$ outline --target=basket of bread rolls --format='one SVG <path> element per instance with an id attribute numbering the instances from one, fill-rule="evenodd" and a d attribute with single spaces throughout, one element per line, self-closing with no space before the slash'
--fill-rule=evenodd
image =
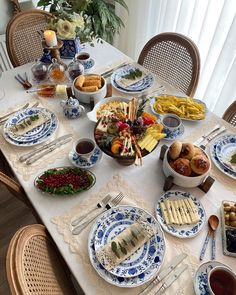
<path id="1" fill-rule="evenodd" d="M 191 143 L 187 142 L 183 143 L 179 141 L 174 141 L 171 145 L 166 151 L 164 156 L 163 163 L 163 170 L 166 177 L 171 176 L 173 177 L 173 183 L 180 186 L 188 188 L 196 187 L 203 183 L 208 176 L 211 168 L 211 162 L 209 157 L 204 150 L 199 147 L 195 146 Z"/>
<path id="2" fill-rule="evenodd" d="M 86 75 L 81 75 L 76 78 L 73 82 L 73 89 L 75 96 L 80 102 L 85 103 L 90 103 L 91 99 L 96 103 L 101 100 L 106 96 L 106 81 L 101 75 L 93 74 L 84 74 Z"/>

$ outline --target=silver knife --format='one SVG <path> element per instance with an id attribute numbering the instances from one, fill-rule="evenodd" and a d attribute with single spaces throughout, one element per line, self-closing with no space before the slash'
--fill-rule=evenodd
<path id="1" fill-rule="evenodd" d="M 130 64 L 130 62 L 126 62 L 128 61 L 124 62 L 117 66 L 112 69 L 109 70 L 102 73 L 101 75 L 104 77 L 105 75 L 105 77 L 110 75 L 111 74 L 116 70 L 126 65 Z"/>
<path id="2" fill-rule="evenodd" d="M 171 272 L 171 275 L 166 279 L 165 280 L 161 287 L 159 289 L 155 294 L 155 295 L 159 295 L 163 294 L 168 287 L 171 286 L 174 281 L 189 267 L 185 264 L 183 264 L 183 265 L 174 270 L 172 274 Z"/>
<path id="3" fill-rule="evenodd" d="M 59 138 L 54 140 L 48 144 L 45 145 L 34 150 L 33 151 L 21 156 L 19 159 L 20 162 L 23 162 L 40 152 L 53 146 L 59 142 L 60 142 L 67 139 L 68 138 L 69 138 L 73 136 L 73 134 L 66 134 L 68 135 L 64 135 L 60 137 Z"/>
<path id="4" fill-rule="evenodd" d="M 2 121 L 6 121 L 10 116 L 19 111 L 25 109 L 29 106 L 29 103 L 27 103 L 22 107 L 20 107 L 20 108 L 13 111 L 1 117 L 0 118 L 0 123 L 2 123 Z"/>
<path id="5" fill-rule="evenodd" d="M 52 146 L 48 148 L 43 152 L 37 155 L 32 157 L 25 162 L 27 163 L 25 164 L 30 165 L 45 155 L 46 155 L 51 152 L 63 145 L 71 141 L 72 139 L 73 138 L 69 138 L 63 141 L 61 141 Z"/>
<path id="6" fill-rule="evenodd" d="M 222 133 L 225 132 L 226 128 L 227 127 L 223 126 L 216 132 L 215 132 L 211 135 L 205 138 L 203 142 L 201 143 L 200 147 L 205 148 L 208 143 L 216 137 Z"/>
<path id="7" fill-rule="evenodd" d="M 151 289 L 163 279 L 188 256 L 185 254 L 180 254 L 172 259 L 172 261 L 168 264 L 166 268 L 165 268 L 160 272 L 158 276 L 157 275 L 153 281 L 141 292 L 137 295 L 140 295 L 149 294 L 147 293 L 151 291 Z"/>
<path id="8" fill-rule="evenodd" d="M 219 130 L 220 129 L 220 125 L 218 124 L 214 126 L 213 129 L 212 129 L 207 133 L 205 134 L 193 143 L 196 145 L 199 145 L 203 140 L 204 142 L 204 139 L 213 133 Z"/>

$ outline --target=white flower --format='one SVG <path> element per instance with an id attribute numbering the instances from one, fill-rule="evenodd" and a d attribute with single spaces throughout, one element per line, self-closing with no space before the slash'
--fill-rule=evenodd
<path id="1" fill-rule="evenodd" d="M 83 29 L 85 24 L 83 16 L 82 16 L 79 14 L 74 13 L 73 17 L 72 21 L 73 19 L 73 23 L 75 26 L 76 27 Z"/>
<path id="2" fill-rule="evenodd" d="M 59 38 L 64 39 L 74 39 L 76 36 L 75 30 L 76 26 L 75 26 L 74 22 L 69 22 L 71 21 L 59 19 L 57 23 L 57 33 Z"/>

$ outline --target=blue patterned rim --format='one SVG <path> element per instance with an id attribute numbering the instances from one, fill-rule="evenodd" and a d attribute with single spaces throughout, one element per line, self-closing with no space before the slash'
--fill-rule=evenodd
<path id="1" fill-rule="evenodd" d="M 143 68 L 140 70 L 146 74 L 144 78 L 136 83 L 128 87 L 124 88 L 118 85 L 117 82 L 122 76 L 129 73 L 131 69 L 138 68 L 138 66 L 132 65 L 127 65 L 117 70 L 112 74 L 111 79 L 111 83 L 113 87 L 122 92 L 129 93 L 139 93 L 148 89 L 153 86 L 154 82 L 154 75 L 147 71 L 146 72 Z"/>
<path id="2" fill-rule="evenodd" d="M 227 168 L 222 164 L 218 158 L 217 154 L 216 153 L 216 148 L 218 144 L 221 140 L 221 138 L 219 138 L 215 140 L 210 147 L 210 155 L 212 160 L 217 168 L 223 173 L 233 179 L 236 179 L 236 173 L 231 171 L 231 170 Z"/>
<path id="3" fill-rule="evenodd" d="M 92 68 L 95 64 L 95 63 L 94 59 L 90 58 L 89 60 L 83 63 L 84 68 L 86 71 Z"/>
<path id="4" fill-rule="evenodd" d="M 230 269 L 229 267 L 217 261 L 208 261 L 208 262 L 201 264 L 197 270 L 195 275 L 194 282 L 194 286 L 195 294 L 198 295 L 210 295 L 210 292 L 208 286 L 208 272 L 212 269 L 217 266 L 222 266 L 226 267 Z"/>
<path id="5" fill-rule="evenodd" d="M 227 135 L 220 138 L 219 139 L 216 145 L 216 156 L 217 156 L 220 163 L 225 167 L 231 171 L 231 172 L 236 173 L 236 166 L 234 171 L 230 164 L 227 164 L 227 160 L 229 160 L 230 155 L 235 154 L 236 154 L 236 135 L 231 134 L 233 135 L 231 135 Z"/>
<path id="6" fill-rule="evenodd" d="M 18 112 L 11 117 L 9 119 L 5 124 L 4 127 L 3 135 L 6 140 L 10 143 L 17 146 L 31 146 L 39 144 L 49 139 L 53 134 L 56 130 L 58 126 L 58 120 L 55 114 L 52 112 L 46 109 L 42 108 L 30 108 L 32 109 L 27 109 L 23 111 Z M 23 141 L 13 138 L 11 137 L 14 137 L 12 132 L 8 132 L 9 127 L 18 122 L 30 116 L 31 115 L 37 114 L 39 112 L 46 112 L 48 116 L 49 115 L 51 120 L 48 122 L 41 125 L 26 133 L 26 136 L 25 136 Z"/>
<path id="7" fill-rule="evenodd" d="M 161 197 L 157 203 L 156 210 L 156 216 L 163 229 L 168 233 L 176 237 L 181 238 L 191 238 L 197 235 L 202 229 L 206 220 L 206 214 L 204 208 L 200 202 L 188 192 L 176 191 L 169 191 L 165 193 L 161 196 Z M 190 197 L 193 201 L 196 206 L 197 206 L 198 212 L 200 218 L 199 222 L 195 224 L 185 225 L 167 225 L 163 217 L 162 212 L 160 207 L 160 203 L 164 201 L 165 199 L 169 199 L 188 198 L 186 197 Z"/>
<path id="8" fill-rule="evenodd" d="M 121 287 L 136 287 L 145 283 L 150 280 L 156 275 L 160 268 L 164 258 L 165 250 L 165 245 L 164 236 L 159 224 L 154 217 L 144 210 L 140 208 L 129 206 L 119 206 L 111 209 L 100 215 L 92 227 L 89 235 L 88 244 L 88 249 L 90 260 L 93 266 L 100 276 L 104 279 L 111 284 Z M 105 269 L 98 261 L 96 257 L 95 243 L 97 243 L 99 234 L 100 228 L 102 231 L 102 224 L 109 216 L 115 214 L 114 216 L 121 214 L 134 217 L 134 219 L 139 218 L 148 222 L 153 225 L 157 228 L 157 232 L 155 236 L 157 248 L 154 254 L 154 258 L 153 262 L 150 267 L 143 272 L 136 276 L 127 278 L 115 275 Z M 134 220 L 129 220 L 133 223 L 134 223 Z"/>
<path id="9" fill-rule="evenodd" d="M 86 160 L 82 158 L 75 153 L 73 149 L 70 151 L 69 155 L 69 159 L 74 166 L 81 168 L 86 168 L 84 169 L 90 168 L 94 166 L 98 163 L 99 163 L 102 157 L 103 153 L 97 146 L 94 151 L 94 152 L 89 159 L 90 160 Z"/>
<path id="10" fill-rule="evenodd" d="M 166 137 L 163 138 L 166 140 L 171 140 L 169 141 L 175 140 L 181 137 L 184 133 L 185 129 L 183 124 L 181 124 L 178 129 L 177 129 L 174 131 L 169 131 L 168 129 L 164 128 L 162 132 L 166 134 Z"/>

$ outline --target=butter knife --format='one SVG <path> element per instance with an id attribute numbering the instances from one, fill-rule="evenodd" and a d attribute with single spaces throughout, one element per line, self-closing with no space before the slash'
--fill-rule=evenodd
<path id="1" fill-rule="evenodd" d="M 52 146 L 48 148 L 43 152 L 32 157 L 25 162 L 27 163 L 25 164 L 30 165 L 42 157 L 48 154 L 49 153 L 50 153 L 61 146 L 71 141 L 72 139 L 73 138 L 69 138 L 63 141 L 61 141 Z"/>
<path id="2" fill-rule="evenodd" d="M 186 264 L 183 264 L 183 265 L 174 270 L 168 278 L 164 280 L 163 284 L 162 285 L 155 294 L 156 295 L 160 295 L 164 293 L 166 289 L 170 287 L 174 282 L 188 267 Z"/>
<path id="3" fill-rule="evenodd" d="M 38 148 L 33 151 L 21 156 L 19 159 L 20 162 L 23 162 L 27 160 L 33 156 L 41 152 L 42 151 L 51 147 L 62 141 L 68 139 L 66 138 L 70 138 L 74 135 L 72 134 L 67 134 L 62 136 L 57 139 L 56 139 L 51 142 L 50 143 Z"/>
<path id="4" fill-rule="evenodd" d="M 185 254 L 181 254 L 177 256 L 173 258 L 173 259 L 164 270 L 162 270 L 156 278 L 141 292 L 137 295 L 141 295 L 148 294 L 151 290 L 152 288 L 162 280 L 174 269 L 188 256 Z"/>
<path id="5" fill-rule="evenodd" d="M 110 75 L 116 70 L 120 68 L 129 64 L 131 63 L 125 62 L 124 62 L 119 65 L 109 70 L 102 73 L 101 75 L 104 77 L 108 77 Z"/>
<path id="6" fill-rule="evenodd" d="M 200 147 L 203 149 L 205 149 L 207 144 L 216 137 L 224 132 L 225 132 L 226 128 L 227 127 L 223 126 L 216 132 L 215 132 L 211 135 L 205 138 L 205 140 L 201 143 Z"/>
<path id="7" fill-rule="evenodd" d="M 203 140 L 204 142 L 204 139 L 220 129 L 220 125 L 218 124 L 214 126 L 213 129 L 212 129 L 207 133 L 205 134 L 193 143 L 196 145 L 199 145 Z"/>

